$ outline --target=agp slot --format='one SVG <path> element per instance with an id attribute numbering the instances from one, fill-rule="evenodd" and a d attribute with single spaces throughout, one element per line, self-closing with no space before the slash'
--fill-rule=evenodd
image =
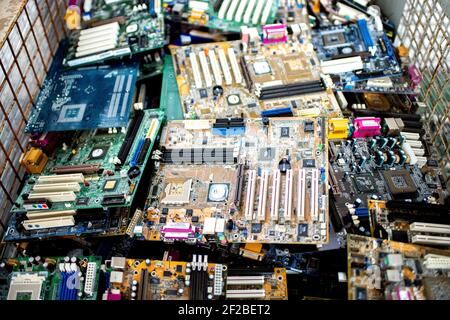
<path id="1" fill-rule="evenodd" d="M 51 172 L 57 174 L 66 174 L 75 173 L 90 174 L 99 173 L 101 164 L 90 164 L 88 165 L 80 165 L 60 166 L 56 166 L 51 169 Z"/>
<path id="2" fill-rule="evenodd" d="M 233 203 L 238 208 L 240 208 L 241 202 L 241 198 L 243 186 L 244 178 L 244 165 L 239 163 L 236 176 L 236 186 Z"/>
<path id="3" fill-rule="evenodd" d="M 117 156 L 120 162 L 120 166 L 124 164 L 127 158 L 131 148 L 133 144 L 133 142 L 137 134 L 144 116 L 144 112 L 142 111 L 137 111 L 135 116 L 131 122 L 127 131 L 127 132 L 126 136 Z"/>

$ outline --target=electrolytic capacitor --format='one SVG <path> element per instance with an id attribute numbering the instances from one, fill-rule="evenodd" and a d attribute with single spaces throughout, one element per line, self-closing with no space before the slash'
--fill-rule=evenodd
<path id="1" fill-rule="evenodd" d="M 359 161 L 359 165 L 362 167 L 364 167 L 367 160 L 367 157 L 366 156 L 362 156 Z"/>
<path id="2" fill-rule="evenodd" d="M 356 198 L 358 199 L 355 199 L 354 204 L 355 208 L 357 208 L 362 204 L 362 200 L 360 198 Z"/>

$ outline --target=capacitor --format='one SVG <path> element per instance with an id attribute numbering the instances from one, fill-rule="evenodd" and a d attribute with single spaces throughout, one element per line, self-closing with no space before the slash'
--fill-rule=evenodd
<path id="1" fill-rule="evenodd" d="M 38 264 L 42 263 L 42 260 L 40 256 L 36 256 L 35 259 L 35 263 Z"/>
<path id="2" fill-rule="evenodd" d="M 131 295 L 132 298 L 135 298 L 136 297 L 136 293 L 134 292 L 132 292 Z"/>
<path id="3" fill-rule="evenodd" d="M 78 257 L 71 257 L 70 260 L 72 263 L 76 263 L 78 259 L 76 258 Z"/>
<path id="4" fill-rule="evenodd" d="M 191 269 L 190 268 L 186 268 L 186 272 L 185 270 L 186 274 L 190 274 L 191 273 Z"/>
<path id="5" fill-rule="evenodd" d="M 132 288 L 131 288 L 133 292 L 137 291 L 137 286 L 132 286 Z"/>
<path id="6" fill-rule="evenodd" d="M 214 279 L 214 275 L 212 274 L 210 274 L 209 277 L 210 280 L 213 280 Z"/>
<path id="7" fill-rule="evenodd" d="M 190 281 L 189 280 L 185 280 L 185 285 L 186 287 L 190 286 Z"/>
<path id="8" fill-rule="evenodd" d="M 356 198 L 358 199 L 355 199 L 354 204 L 355 208 L 357 208 L 362 204 L 362 200 L 360 198 Z"/>
<path id="9" fill-rule="evenodd" d="M 70 261 L 70 257 L 66 256 L 65 258 L 64 256 L 64 261 L 65 263 L 69 263 Z"/>
<path id="10" fill-rule="evenodd" d="M 150 259 L 146 259 L 145 262 L 145 263 L 148 267 L 151 263 L 151 260 Z"/>
<path id="11" fill-rule="evenodd" d="M 399 150 L 398 154 L 399 156 L 399 163 L 397 163 L 401 166 L 403 166 L 406 162 L 407 158 L 404 151 L 403 150 Z"/>
<path id="12" fill-rule="evenodd" d="M 133 286 L 137 286 L 138 282 L 137 280 L 133 280 L 132 283 Z"/>
<path id="13" fill-rule="evenodd" d="M 30 257 L 28 260 L 29 265 L 35 264 L 34 263 L 35 260 L 34 257 Z"/>
<path id="14" fill-rule="evenodd" d="M 384 164 L 385 158 L 382 152 L 381 151 L 377 151 L 376 156 L 375 162 L 377 166 L 382 166 Z"/>
<path id="15" fill-rule="evenodd" d="M 397 142 L 397 139 L 393 137 L 390 137 L 389 139 L 389 143 L 388 145 L 389 149 L 390 149 L 394 148 Z"/>
<path id="16" fill-rule="evenodd" d="M 365 156 L 361 156 L 361 158 L 359 160 L 359 166 L 364 167 L 367 160 L 367 157 Z"/>
<path id="17" fill-rule="evenodd" d="M 386 138 L 381 138 L 380 141 L 380 148 L 385 148 L 388 142 L 388 139 Z"/>
<path id="18" fill-rule="evenodd" d="M 387 164 L 390 166 L 393 166 L 395 163 L 396 159 L 395 155 L 393 151 L 389 151 L 388 154 L 388 160 Z"/>
<path id="19" fill-rule="evenodd" d="M 374 193 L 371 197 L 372 200 L 377 200 L 380 198 L 376 195 Z"/>
<path id="20" fill-rule="evenodd" d="M 377 140 L 372 138 L 372 139 L 369 140 L 368 144 L 370 149 L 374 149 L 377 143 Z"/>
<path id="21" fill-rule="evenodd" d="M 184 293 L 184 289 L 183 288 L 179 288 L 178 290 L 178 294 L 181 295 Z"/>
<path id="22" fill-rule="evenodd" d="M 208 294 L 207 298 L 210 300 L 212 300 L 213 296 L 212 294 Z"/>

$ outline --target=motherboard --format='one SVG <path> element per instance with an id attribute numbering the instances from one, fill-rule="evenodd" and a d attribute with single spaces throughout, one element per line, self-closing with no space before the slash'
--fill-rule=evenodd
<path id="1" fill-rule="evenodd" d="M 100 270 L 102 259 L 94 256 L 84 257 L 49 257 L 45 258 L 37 256 L 35 257 L 22 257 L 6 259 L 0 262 L 0 300 L 58 300 L 62 301 L 73 300 L 97 300 L 97 296 L 100 276 Z"/>
<path id="2" fill-rule="evenodd" d="M 207 256 L 194 254 L 191 262 L 164 260 L 138 260 L 115 257 L 106 262 L 105 283 L 106 290 L 103 294 L 103 300 L 206 300 L 245 299 L 287 300 L 286 270 L 282 268 L 275 268 L 270 271 L 241 270 L 230 270 L 226 264 L 210 263 Z"/>
<path id="3" fill-rule="evenodd" d="M 363 19 L 358 20 L 356 24 L 333 26 L 313 31 L 312 42 L 324 73 L 332 75 L 337 89 L 345 88 L 349 91 L 354 82 L 381 77 L 386 77 L 401 76 L 402 70 L 396 57 L 394 49 L 392 44 L 384 32 L 381 22 L 374 18 L 369 20 Z"/>
<path id="4" fill-rule="evenodd" d="M 61 66 L 62 56 L 65 46 L 61 45 L 54 60 L 31 112 L 25 131 L 29 133 L 40 133 L 45 132 L 78 130 L 98 128 L 124 127 L 128 123 L 138 70 L 138 64 L 123 64 L 81 68 L 76 70 L 63 70 Z"/>
<path id="5" fill-rule="evenodd" d="M 450 247 L 450 210 L 443 205 L 430 204 L 424 203 L 405 203 L 390 201 L 369 200 L 368 206 L 370 218 L 372 235 L 378 238 L 391 240 L 401 242 L 426 245 Z"/>
<path id="6" fill-rule="evenodd" d="M 253 118 L 283 116 L 341 116 L 340 110 L 331 90 L 327 88 L 321 76 L 320 65 L 310 44 L 302 41 L 303 34 L 299 27 L 294 34 L 288 37 L 283 26 L 273 25 L 275 29 L 267 29 L 268 33 L 277 31 L 282 40 L 277 41 L 267 34 L 267 42 L 260 43 L 259 35 L 250 30 L 244 31 L 243 40 L 171 48 L 178 87 L 184 114 L 186 119 L 208 119 L 228 117 L 238 117 Z"/>
<path id="7" fill-rule="evenodd" d="M 63 64 L 68 67 L 77 67 L 91 64 L 100 63 L 106 60 L 115 59 L 136 54 L 163 47 L 165 42 L 163 15 L 161 11 L 161 0 L 123 0 L 119 1 L 99 0 L 90 1 L 90 6 L 83 13 L 83 25 L 81 30 L 72 30 L 68 38 L 69 46 Z"/>
<path id="8" fill-rule="evenodd" d="M 354 300 L 450 300 L 450 280 L 449 276 L 450 262 L 450 255 L 448 251 L 440 250 L 409 244 L 354 235 L 348 235 L 348 299 Z"/>
<path id="9" fill-rule="evenodd" d="M 11 211 L 12 215 L 5 240 L 10 241 L 49 237 L 110 232 L 119 234 L 124 232 L 128 221 L 128 215 L 148 161 L 164 120 L 164 113 L 158 110 L 136 111 L 127 128 L 99 129 L 74 133 L 68 143 L 62 142 L 62 146 L 57 147 L 41 174 L 32 174 L 26 182 Z"/>
<path id="10" fill-rule="evenodd" d="M 149 209 L 136 216 L 133 228 L 135 236 L 149 240 L 196 242 L 204 243 L 210 241 L 225 244 L 229 242 L 295 243 L 322 244 L 328 242 L 328 190 L 327 173 L 328 161 L 326 120 L 322 118 L 303 118 L 243 119 L 228 119 L 171 121 L 162 131 L 160 148 L 153 157 L 158 161 L 147 205 Z"/>

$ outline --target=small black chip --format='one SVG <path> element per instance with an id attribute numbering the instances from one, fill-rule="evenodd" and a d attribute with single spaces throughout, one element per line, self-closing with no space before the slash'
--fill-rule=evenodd
<path id="1" fill-rule="evenodd" d="M 297 102 L 294 100 L 293 100 L 289 103 L 291 103 L 291 107 L 295 109 L 296 108 L 298 107 Z"/>
<path id="2" fill-rule="evenodd" d="M 188 216 L 192 216 L 193 214 L 193 209 L 186 209 L 186 215 Z"/>
<path id="3" fill-rule="evenodd" d="M 303 162 L 303 168 L 315 168 L 316 164 L 315 163 L 315 159 L 304 159 Z"/>
<path id="4" fill-rule="evenodd" d="M 81 197 L 76 200 L 77 207 L 78 206 L 84 206 L 88 205 L 89 201 L 89 198 L 87 197 Z"/>
<path id="5" fill-rule="evenodd" d="M 304 126 L 304 130 L 305 134 L 307 132 L 314 132 L 314 123 L 311 121 L 307 121 L 308 122 L 305 122 Z"/>
<path id="6" fill-rule="evenodd" d="M 251 226 L 251 232 L 254 233 L 260 233 L 262 228 L 262 224 L 260 223 L 253 223 Z"/>
<path id="7" fill-rule="evenodd" d="M 159 222 L 162 223 L 166 223 L 166 217 L 160 217 L 160 218 Z"/>
<path id="8" fill-rule="evenodd" d="M 164 271 L 163 274 L 164 277 L 171 277 L 172 276 L 172 272 L 170 271 Z"/>
<path id="9" fill-rule="evenodd" d="M 167 292 L 165 292 L 167 296 L 176 296 L 177 294 L 177 290 L 169 289 L 167 290 L 165 291 Z"/>
<path id="10" fill-rule="evenodd" d="M 199 217 L 197 216 L 193 216 L 191 219 L 192 222 L 198 222 L 199 221 Z"/>
<path id="11" fill-rule="evenodd" d="M 298 237 L 307 237 L 308 235 L 308 224 L 299 224 L 298 227 Z"/>
<path id="12" fill-rule="evenodd" d="M 258 105 L 255 103 L 250 103 L 246 106 L 249 108 L 254 108 Z"/>
<path id="13" fill-rule="evenodd" d="M 407 231 L 397 230 L 392 230 L 392 240 L 398 242 L 407 243 L 409 242 L 408 235 Z"/>
<path id="14" fill-rule="evenodd" d="M 289 137 L 289 127 L 283 127 L 281 128 L 281 132 L 280 136 L 283 137 Z"/>
<path id="15" fill-rule="evenodd" d="M 199 92 L 201 98 L 206 98 L 208 97 L 207 90 L 205 89 L 200 89 Z"/>
<path id="16" fill-rule="evenodd" d="M 176 271 L 177 273 L 181 273 L 183 269 L 183 266 L 181 265 L 177 265 L 176 267 Z"/>
<path id="17" fill-rule="evenodd" d="M 169 210 L 168 208 L 162 208 L 161 213 L 161 214 L 166 215 L 168 214 Z"/>

